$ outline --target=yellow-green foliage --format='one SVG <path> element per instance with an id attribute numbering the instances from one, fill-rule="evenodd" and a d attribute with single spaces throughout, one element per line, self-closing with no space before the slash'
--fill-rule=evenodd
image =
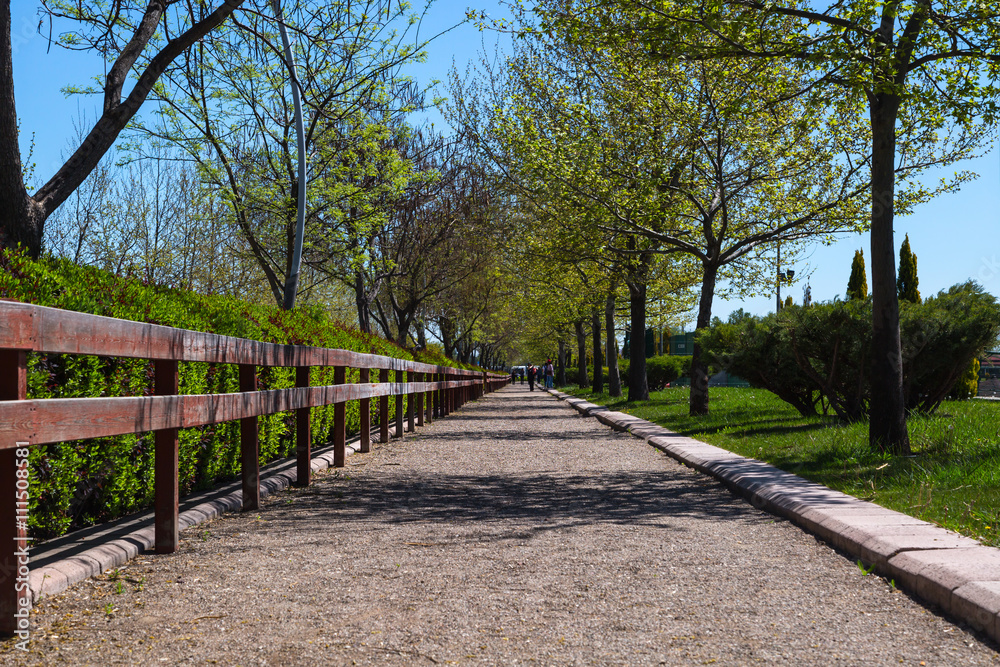
<path id="1" fill-rule="evenodd" d="M 917 274 L 917 257 L 911 250 L 907 234 L 900 249 L 897 285 L 897 296 L 900 301 L 908 301 L 912 303 L 921 303 L 921 297 L 918 288 L 919 281 Z"/>
<path id="2" fill-rule="evenodd" d="M 364 335 L 328 320 L 321 309 L 304 307 L 291 311 L 146 284 L 54 258 L 33 262 L 22 256 L 0 252 L 0 298 L 125 319 L 278 343 L 305 344 L 411 359 L 411 353 L 377 336 Z M 150 506 L 153 496 L 153 433 L 34 446 L 29 456 L 31 491 L 29 514 L 31 535 L 36 538 L 54 537 L 74 528 L 115 518 Z M 71 355 L 29 355 L 29 398 L 56 398 L 146 395 L 151 392 L 152 370 L 150 361 Z M 240 476 L 239 422 L 231 422 L 180 431 L 180 489 L 185 494 Z M 180 394 L 223 393 L 238 391 L 238 368 L 229 364 L 180 363 Z M 259 417 L 261 463 L 294 453 L 294 419 L 291 412 Z M 333 415 L 333 406 L 312 410 L 313 446 L 322 446 L 329 441 Z M 294 387 L 294 368 L 260 368 L 260 389 Z M 333 368 L 312 369 L 313 385 L 333 384 Z M 359 409 L 356 401 L 347 404 L 348 432 L 359 431 Z M 454 362 L 428 356 L 423 361 L 455 366 Z M 348 381 L 357 380 L 358 370 L 348 372 Z"/>
<path id="3" fill-rule="evenodd" d="M 854 256 L 846 294 L 848 300 L 863 300 L 867 298 L 868 294 L 868 289 L 865 264 L 862 251 L 857 250 Z"/>
<path id="4" fill-rule="evenodd" d="M 966 400 L 978 395 L 978 379 L 980 368 L 980 363 L 978 359 L 974 359 L 965 372 L 960 376 L 950 393 L 949 397 L 959 400 Z"/>

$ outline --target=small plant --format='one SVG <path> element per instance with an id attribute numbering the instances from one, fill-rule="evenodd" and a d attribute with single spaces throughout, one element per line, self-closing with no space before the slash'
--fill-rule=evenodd
<path id="1" fill-rule="evenodd" d="M 207 530 L 203 530 L 200 534 L 201 539 L 203 542 L 208 540 L 210 536 L 210 532 Z"/>
<path id="2" fill-rule="evenodd" d="M 112 582 L 119 581 L 122 575 L 120 568 L 115 568 L 108 573 L 108 580 Z"/>
<path id="3" fill-rule="evenodd" d="M 117 610 L 114 608 L 113 603 L 109 602 L 104 605 L 104 613 L 109 620 Z"/>
<path id="4" fill-rule="evenodd" d="M 863 563 L 860 559 L 857 561 L 857 565 L 863 576 L 867 576 L 872 573 L 875 567 L 874 564 L 867 568 L 866 568 Z"/>
<path id="5" fill-rule="evenodd" d="M 117 582 L 115 589 L 116 594 L 123 594 L 125 590 L 124 582 L 123 581 L 119 579 Z"/>

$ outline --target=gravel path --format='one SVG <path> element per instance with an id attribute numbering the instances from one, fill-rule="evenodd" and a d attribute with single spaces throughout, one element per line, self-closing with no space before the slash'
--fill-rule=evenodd
<path id="1" fill-rule="evenodd" d="M 546 394 L 517 385 L 480 400 L 406 438 L 348 458 L 348 467 L 320 475 L 314 487 L 271 496 L 258 514 L 229 516 L 184 532 L 180 551 L 171 557 L 140 556 L 115 577 L 85 582 L 37 606 L 28 655 L 2 644 L 0 659 L 4 664 L 210 664 L 269 665 L 575 664 L 622 665 L 691 664 L 1000 665 L 996 648 L 938 616 L 789 523 L 755 510 L 713 481 L 680 466 L 641 441 L 581 417 Z"/>

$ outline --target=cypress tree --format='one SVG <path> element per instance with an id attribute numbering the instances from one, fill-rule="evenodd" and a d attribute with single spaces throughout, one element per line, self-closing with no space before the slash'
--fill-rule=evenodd
<path id="1" fill-rule="evenodd" d="M 846 295 L 849 300 L 854 299 L 865 300 L 868 295 L 868 289 L 864 257 L 861 250 L 857 250 L 854 256 L 848 285 Z"/>
<path id="2" fill-rule="evenodd" d="M 917 262 L 916 255 L 912 253 L 907 234 L 900 249 L 897 288 L 898 300 L 915 303 L 921 303 L 921 297 L 918 289 Z"/>

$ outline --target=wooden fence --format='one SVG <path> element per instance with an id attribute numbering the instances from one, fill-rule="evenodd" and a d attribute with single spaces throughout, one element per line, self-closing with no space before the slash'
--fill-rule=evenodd
<path id="1" fill-rule="evenodd" d="M 466 402 L 507 384 L 509 376 L 413 362 L 377 355 L 308 346 L 280 345 L 72 312 L 0 300 L 0 633 L 9 635 L 26 626 L 26 609 L 30 609 L 31 595 L 28 587 L 27 520 L 28 478 L 26 448 L 49 443 L 154 431 L 155 552 L 172 553 L 178 546 L 178 429 L 240 419 L 241 427 L 243 509 L 257 509 L 260 500 L 257 416 L 295 410 L 297 484 L 309 485 L 311 469 L 310 408 L 334 404 L 334 466 L 343 466 L 346 452 L 346 401 L 360 401 L 360 452 L 370 451 L 371 399 L 379 400 L 379 441 L 389 440 L 389 398 L 395 397 L 395 435 L 434 418 L 446 416 Z M 155 370 L 152 396 L 27 400 L 27 356 L 29 352 L 136 358 L 152 361 Z M 227 394 L 178 395 L 178 362 L 238 364 L 240 392 Z M 295 388 L 257 391 L 258 367 L 295 367 Z M 334 367 L 334 385 L 310 386 L 311 367 Z M 346 369 L 359 369 L 359 383 L 346 383 Z M 405 395 L 411 397 L 404 415 Z"/>

